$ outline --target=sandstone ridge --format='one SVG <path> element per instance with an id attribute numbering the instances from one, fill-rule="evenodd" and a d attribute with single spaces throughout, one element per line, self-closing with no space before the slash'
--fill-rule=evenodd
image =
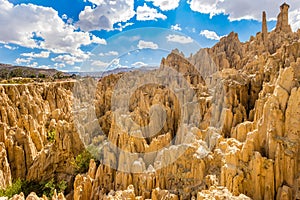
<path id="1" fill-rule="evenodd" d="M 268 32 L 266 21 L 267 12 L 262 14 L 262 30 L 246 42 L 240 42 L 237 34 L 232 32 L 211 48 L 203 49 L 187 58 L 176 49 L 163 59 L 159 69 L 145 72 L 137 71 L 115 74 L 101 78 L 99 82 L 87 81 L 51 83 L 16 85 L 0 85 L 1 108 L 0 118 L 0 188 L 6 188 L 18 177 L 30 180 L 41 180 L 51 177 L 68 182 L 68 188 L 65 194 L 67 199 L 85 200 L 90 199 L 263 199 L 300 199 L 300 31 L 293 33 L 288 22 L 288 4 L 282 4 L 275 30 Z M 83 142 L 98 147 L 97 156 L 89 161 L 89 169 L 87 173 L 76 174 L 72 164 L 76 155 L 83 150 Z M 54 141 L 46 140 L 49 131 L 55 131 Z M 20 193 L 12 199 L 25 199 L 24 194 Z M 63 194 L 55 194 L 53 199 L 64 199 Z M 26 199 L 39 199 L 32 192 Z M 81 95 L 73 95 L 74 91 Z"/>

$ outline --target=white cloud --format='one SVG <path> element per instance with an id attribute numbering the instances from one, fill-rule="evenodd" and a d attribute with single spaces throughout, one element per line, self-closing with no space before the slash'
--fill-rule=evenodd
<path id="1" fill-rule="evenodd" d="M 43 69 L 50 69 L 50 66 L 48 65 L 41 65 L 39 66 L 38 67 L 38 68 Z"/>
<path id="2" fill-rule="evenodd" d="M 142 67 L 147 66 L 149 65 L 143 62 L 139 61 L 134 63 L 133 62 L 132 66 L 137 67 Z"/>
<path id="3" fill-rule="evenodd" d="M 217 14 L 224 14 L 228 15 L 229 20 L 233 21 L 237 20 L 246 19 L 252 19 L 261 21 L 262 17 L 262 11 L 266 11 L 268 20 L 274 20 L 277 16 L 280 11 L 279 6 L 283 3 L 282 1 L 266 0 L 245 1 L 237 0 L 189 0 L 188 2 L 192 10 L 207 14 L 210 14 L 211 17 Z M 291 6 L 290 8 L 291 16 L 290 20 L 293 27 L 300 27 L 297 24 L 293 25 L 293 22 L 296 21 L 296 15 L 292 15 L 292 11 L 298 10 L 299 15 L 300 13 L 298 8 L 300 7 L 300 1 L 290 0 L 285 0 Z"/>
<path id="4" fill-rule="evenodd" d="M 220 40 L 221 37 L 223 37 L 223 36 L 219 36 L 216 32 L 208 30 L 203 30 L 200 32 L 200 36 L 201 35 L 207 38 L 207 39 L 216 40 Z"/>
<path id="5" fill-rule="evenodd" d="M 105 53 L 101 53 L 98 55 L 102 57 L 105 56 L 117 56 L 120 54 L 116 51 L 110 51 Z"/>
<path id="6" fill-rule="evenodd" d="M 218 8 L 217 7 L 217 2 L 218 4 L 219 0 L 191 0 L 187 2 L 190 4 L 190 8 L 194 11 L 195 11 L 206 14 L 210 14 L 211 17 L 217 14 L 219 14 L 223 12 L 223 10 Z"/>
<path id="7" fill-rule="evenodd" d="M 137 46 L 139 49 L 148 49 L 146 48 L 151 49 L 158 49 L 158 45 L 150 41 L 148 41 L 140 40 Z"/>
<path id="8" fill-rule="evenodd" d="M 57 67 L 60 68 L 64 68 L 65 66 L 65 64 L 63 63 L 55 63 L 54 65 L 57 69 Z"/>
<path id="9" fill-rule="evenodd" d="M 167 19 L 167 16 L 163 15 L 165 14 L 160 13 L 154 8 L 148 7 L 145 2 L 143 6 L 138 6 L 137 11 L 137 20 L 142 21 L 153 20 L 157 21 L 157 19 L 163 19 L 163 20 Z"/>
<path id="10" fill-rule="evenodd" d="M 96 5 L 100 5 L 104 3 L 104 0 L 87 0 L 90 2 Z"/>
<path id="11" fill-rule="evenodd" d="M 121 22 L 125 22 L 131 19 L 135 15 L 134 6 L 134 0 L 105 0 L 101 1 L 97 0 L 93 0 L 91 1 L 97 5 L 94 9 L 90 6 L 86 6 L 83 11 L 80 12 L 79 16 L 79 20 L 76 25 L 79 26 L 81 30 L 87 31 L 96 30 L 113 30 L 114 24 Z"/>
<path id="12" fill-rule="evenodd" d="M 174 42 L 184 44 L 192 43 L 193 41 L 193 39 L 191 37 L 179 35 L 174 34 L 170 34 L 172 35 L 169 35 L 165 38 L 167 38 L 167 41 L 172 42 Z"/>
<path id="13" fill-rule="evenodd" d="M 5 44 L 4 46 L 6 49 L 13 50 L 17 49 L 17 47 L 13 47 L 9 45 Z"/>
<path id="14" fill-rule="evenodd" d="M 72 18 L 68 18 L 70 19 L 67 19 L 67 24 L 72 24 L 73 23 L 73 19 Z"/>
<path id="15" fill-rule="evenodd" d="M 38 66 L 38 63 L 36 62 L 31 63 L 33 64 L 28 64 L 27 67 L 33 67 L 34 68 Z"/>
<path id="16" fill-rule="evenodd" d="M 135 23 L 128 22 L 127 23 L 126 22 L 123 26 L 122 23 L 118 23 L 117 25 L 118 27 L 114 29 L 121 31 L 125 28 L 129 26 L 131 26 Z"/>
<path id="17" fill-rule="evenodd" d="M 29 4 L 14 5 L 7 0 L 0 0 L 0 20 L 0 24 L 5 24 L 5 28 L 2 28 L 0 36 L 0 43 L 11 43 L 30 48 L 38 48 L 43 49 L 57 53 L 69 53 L 78 56 L 85 53 L 79 48 L 82 46 L 91 44 L 95 42 L 99 43 L 100 41 L 86 32 L 79 31 L 71 24 L 66 24 L 59 16 L 57 11 L 50 7 L 46 7 Z"/>
<path id="18" fill-rule="evenodd" d="M 27 53 L 22 53 L 21 56 L 29 57 L 34 58 L 48 58 L 50 54 L 50 52 L 48 51 L 42 51 L 39 53 L 33 53 L 35 52 Z"/>
<path id="19" fill-rule="evenodd" d="M 23 58 L 18 58 L 15 60 L 15 64 L 16 63 L 19 65 L 24 63 L 29 64 L 30 63 L 32 59 L 30 58 L 25 59 Z"/>
<path id="20" fill-rule="evenodd" d="M 153 5 L 160 8 L 162 11 L 166 11 L 176 9 L 179 5 L 180 0 L 145 0 L 149 2 L 153 2 Z"/>
<path id="21" fill-rule="evenodd" d="M 72 56 L 68 54 L 64 54 L 66 55 L 60 55 L 56 57 L 51 59 L 54 62 L 60 62 L 65 63 L 69 65 L 74 65 L 74 64 L 79 62 L 83 62 L 84 59 L 78 57 Z"/>
<path id="22" fill-rule="evenodd" d="M 181 31 L 182 29 L 179 24 L 174 24 L 176 25 L 171 25 L 171 29 L 177 31 Z"/>
<path id="23" fill-rule="evenodd" d="M 69 17 L 65 14 L 63 14 L 62 17 L 62 19 L 67 19 Z"/>
<path id="24" fill-rule="evenodd" d="M 101 44 L 106 45 L 107 44 L 106 40 L 98 37 L 94 35 L 91 35 L 92 39 L 92 43 Z"/>
<path id="25" fill-rule="evenodd" d="M 293 30 L 293 31 L 297 31 L 300 27 L 300 8 L 297 9 L 289 13 L 290 24 Z"/>
<path id="26" fill-rule="evenodd" d="M 107 66 L 110 64 L 99 60 L 96 61 L 94 61 L 90 64 L 93 66 L 95 66 L 103 68 L 107 67 Z"/>

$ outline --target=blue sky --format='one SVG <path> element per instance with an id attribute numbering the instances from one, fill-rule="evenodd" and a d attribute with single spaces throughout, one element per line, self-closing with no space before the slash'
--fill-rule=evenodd
<path id="1" fill-rule="evenodd" d="M 269 30 L 273 29 L 276 23 L 276 17 L 279 12 L 279 7 L 283 2 L 276 0 L 254 0 L 250 1 L 232 0 L 71 0 L 0 0 L 0 22 L 1 26 L 0 37 L 0 62 L 9 64 L 45 68 L 54 68 L 64 71 L 101 71 L 107 69 L 107 66 L 114 67 L 129 67 L 152 66 L 158 65 L 162 57 L 166 56 L 172 49 L 177 48 L 184 52 L 186 56 L 204 47 L 211 47 L 223 36 L 228 34 L 232 31 L 237 32 L 241 41 L 246 41 L 261 30 L 261 13 L 264 9 L 267 13 Z M 290 22 L 295 32 L 300 26 L 300 0 L 289 0 L 290 7 Z"/>

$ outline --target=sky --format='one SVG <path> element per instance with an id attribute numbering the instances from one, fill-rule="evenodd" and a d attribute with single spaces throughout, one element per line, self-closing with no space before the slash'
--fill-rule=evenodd
<path id="1" fill-rule="evenodd" d="M 268 27 L 270 32 L 275 26 L 279 8 L 283 1 L 279 0 L 254 0 L 250 1 L 240 0 L 41 0 L 0 0 L 0 63 L 49 69 L 54 68 L 65 72 L 90 71 L 101 71 L 113 68 L 127 67 L 158 66 L 162 57 L 166 56 L 172 49 L 177 48 L 187 56 L 196 52 L 201 48 L 210 47 L 217 43 L 221 38 L 233 31 L 238 33 L 240 40 L 244 42 L 261 30 L 261 11 L 267 11 Z M 290 6 L 289 20 L 294 32 L 300 27 L 300 0 L 285 0 Z"/>

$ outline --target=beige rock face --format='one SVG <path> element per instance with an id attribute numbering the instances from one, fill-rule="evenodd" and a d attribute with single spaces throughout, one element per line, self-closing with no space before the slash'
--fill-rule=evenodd
<path id="1" fill-rule="evenodd" d="M 4 188 L 11 184 L 12 179 L 19 177 L 31 180 L 42 180 L 48 176 L 67 181 L 72 191 L 68 197 L 76 200 L 99 199 L 262 199 L 300 199 L 300 50 L 299 33 L 293 33 L 288 23 L 288 5 L 282 4 L 276 28 L 273 32 L 267 32 L 266 13 L 263 13 L 262 31 L 245 43 L 240 42 L 236 33 L 231 33 L 213 47 L 201 50 L 187 59 L 176 49 L 162 60 L 160 69 L 149 72 L 134 72 L 105 76 L 80 95 L 71 100 L 71 93 L 74 83 L 69 82 L 21 85 L 0 85 L 0 187 Z M 97 156 L 98 162 L 91 160 L 88 173 L 75 175 L 71 162 L 82 148 L 82 141 L 91 143 L 95 147 L 99 147 Z M 88 104 L 74 111 L 71 107 L 81 99 Z M 55 131 L 54 141 L 47 140 L 48 131 Z M 17 195 L 12 199 L 25 199 L 24 194 Z M 55 195 L 53 199 L 63 199 L 63 194 Z M 27 199 L 40 199 L 32 193 Z M 95 99 L 90 99 L 89 92 L 95 93 Z M 135 90 L 127 96 L 131 88 Z M 79 85 L 75 90 L 85 87 Z M 97 130 L 99 124 L 102 131 Z M 115 96 L 119 97 L 112 101 Z"/>
<path id="2" fill-rule="evenodd" d="M 39 181 L 48 180 L 55 177 L 58 181 L 64 180 L 68 182 L 72 180 L 74 172 L 71 162 L 73 157 L 82 149 L 82 144 L 74 127 L 71 116 L 72 104 L 71 99 L 72 82 L 63 82 L 59 83 L 26 84 L 22 85 L 0 85 L 0 92 L 1 105 L 0 124 L 0 187 L 5 188 L 18 178 L 25 179 L 29 181 Z M 46 139 L 50 131 L 54 133 L 52 140 Z"/>
<path id="3" fill-rule="evenodd" d="M 9 164 L 7 158 L 7 154 L 5 149 L 5 145 L 2 143 L 0 143 L 0 176 L 0 188 L 4 189 L 11 184 L 11 173 Z"/>
<path id="4" fill-rule="evenodd" d="M 133 190 L 128 191 L 127 187 L 132 184 L 134 189 L 135 198 L 150 199 L 157 199 L 156 188 L 167 190 L 181 199 L 188 199 L 192 198 L 203 199 L 215 198 L 246 199 L 250 198 L 257 199 L 294 198 L 299 195 L 299 119 L 298 115 L 299 67 L 297 34 L 290 31 L 287 19 L 288 6 L 282 5 L 276 30 L 268 34 L 266 24 L 266 13 L 263 14 L 263 23 L 262 32 L 245 43 L 239 42 L 237 34 L 233 33 L 223 39 L 212 48 L 206 50 L 211 59 L 203 59 L 204 52 L 200 51 L 186 60 L 176 51 L 172 52 L 167 58 L 162 60 L 162 68 L 172 67 L 181 73 L 196 88 L 202 88 L 197 97 L 206 101 L 199 101 L 203 116 L 198 131 L 193 132 L 192 145 L 186 148 L 182 157 L 160 169 L 157 164 L 153 166 L 144 158 L 133 157 L 127 161 L 122 157 L 113 154 L 111 159 L 119 163 L 127 162 L 128 170 L 131 164 L 138 173 L 123 173 L 110 168 L 104 165 L 99 166 L 95 177 L 89 179 L 92 183 L 92 194 L 89 198 L 97 198 L 104 195 L 112 190 L 122 190 L 126 194 L 133 192 Z M 165 131 L 161 131 L 156 138 L 152 138 L 149 145 L 147 140 L 130 138 L 126 132 L 120 131 L 114 120 L 108 120 L 111 112 L 107 110 L 98 115 L 103 120 L 107 120 L 111 128 L 107 135 L 114 143 L 131 152 L 148 152 L 149 146 L 153 151 L 163 147 L 174 137 L 174 129 L 170 128 L 177 122 L 168 122 Z M 154 101 L 137 92 L 132 101 L 134 105 L 131 110 L 135 119 L 140 124 L 145 125 L 150 122 L 142 117 L 142 113 L 149 110 Z M 143 87 L 142 91 L 163 100 L 163 105 L 174 104 L 164 98 L 167 94 L 157 87 L 153 89 Z M 162 152 L 151 157 L 157 163 L 170 159 L 166 153 L 170 148 L 174 153 L 176 148 L 171 146 L 166 147 Z M 171 108 L 168 117 L 179 116 L 178 107 Z M 106 85 L 101 91 L 113 91 L 112 86 Z M 195 79 L 189 75 L 199 73 L 203 79 L 199 78 Z M 120 194 L 110 193 L 110 198 L 119 198 Z M 101 92 L 101 96 L 110 97 L 109 93 Z M 107 104 L 101 100 L 100 105 L 107 108 Z M 141 103 L 137 103 L 139 95 L 143 97 Z M 203 153 L 205 148 L 210 149 L 204 157 Z M 105 78 L 100 84 L 107 83 Z M 172 101 L 176 101 L 176 97 L 171 97 Z M 189 71 L 193 66 L 196 71 Z M 170 132 L 172 137 L 165 137 Z M 202 152 L 202 157 L 196 153 Z M 213 69 L 206 73 L 206 69 Z"/>
<path id="5" fill-rule="evenodd" d="M 277 23 L 275 31 L 278 32 L 290 32 L 292 31 L 288 21 L 288 11 L 290 6 L 287 4 L 285 3 L 280 6 L 280 12 L 277 18 Z"/>

